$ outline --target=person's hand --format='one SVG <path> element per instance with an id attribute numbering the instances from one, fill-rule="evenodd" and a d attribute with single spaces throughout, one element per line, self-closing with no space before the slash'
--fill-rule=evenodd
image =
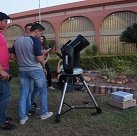
<path id="1" fill-rule="evenodd" d="M 51 50 L 51 48 L 50 48 L 46 50 L 44 48 L 43 53 L 45 55 L 47 55 Z"/>
<path id="2" fill-rule="evenodd" d="M 47 49 L 46 51 L 44 48 L 43 53 L 44 57 L 45 56 L 49 53 Z"/>
<path id="3" fill-rule="evenodd" d="M 2 70 L 0 72 L 0 79 L 3 80 L 9 80 L 10 76 L 6 71 Z"/>
<path id="4" fill-rule="evenodd" d="M 48 48 L 47 51 L 50 52 L 51 50 L 51 48 Z"/>
<path id="5" fill-rule="evenodd" d="M 45 65 L 48 61 L 48 60 L 47 58 L 45 61 Z"/>
<path id="6" fill-rule="evenodd" d="M 43 70 L 46 75 L 47 75 L 47 70 L 44 68 Z"/>

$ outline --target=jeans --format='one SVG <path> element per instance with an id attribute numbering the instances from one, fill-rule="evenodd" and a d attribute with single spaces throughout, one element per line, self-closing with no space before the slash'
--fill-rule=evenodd
<path id="1" fill-rule="evenodd" d="M 31 97 L 31 102 L 32 104 L 36 102 L 36 97 L 38 96 L 38 92 L 39 92 L 35 84 L 33 83 L 32 82 L 31 88 L 32 92 Z M 52 86 L 52 77 L 49 65 L 50 64 L 46 63 L 45 66 L 47 73 L 46 77 L 47 79 L 47 85 L 48 87 Z M 28 102 L 28 104 L 29 104 L 29 103 Z"/>
<path id="2" fill-rule="evenodd" d="M 31 100 L 32 92 L 34 87 L 34 83 L 32 79 L 30 82 L 30 85 L 29 92 L 26 102 L 26 112 L 28 112 L 32 110 L 32 104 Z"/>
<path id="3" fill-rule="evenodd" d="M 6 118 L 6 111 L 10 98 L 11 94 L 10 87 L 10 82 L 8 81 L 0 80 L 0 127 L 4 122 L 5 124 Z"/>
<path id="4" fill-rule="evenodd" d="M 32 104 L 36 102 L 36 99 L 35 101 L 37 94 L 38 96 L 38 89 L 37 89 L 35 84 L 34 84 L 31 96 L 31 102 Z"/>
<path id="5" fill-rule="evenodd" d="M 30 87 L 32 80 L 36 86 L 37 90 L 38 89 L 40 96 L 40 101 L 41 111 L 41 115 L 46 113 L 47 111 L 48 113 L 47 98 L 47 87 L 45 74 L 43 70 L 33 70 L 31 71 L 20 71 L 19 74 L 20 85 L 21 89 L 19 103 L 19 118 L 21 119 L 25 119 L 26 117 L 27 108 L 26 107 L 27 99 L 30 97 L 27 97 L 31 94 L 31 90 Z"/>

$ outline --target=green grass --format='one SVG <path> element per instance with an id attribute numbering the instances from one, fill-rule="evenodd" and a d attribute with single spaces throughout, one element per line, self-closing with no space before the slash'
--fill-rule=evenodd
<path id="1" fill-rule="evenodd" d="M 51 118 L 43 121 L 36 117 L 30 117 L 28 121 L 25 125 L 19 125 L 18 114 L 18 108 L 19 90 L 19 86 L 18 79 L 14 78 L 11 83 L 12 91 L 12 97 L 7 113 L 8 115 L 13 117 L 18 127 L 16 130 L 8 131 L 1 131 L 0 129 L 0 136 L 137 136 L 137 109 L 135 108 L 131 108 L 126 110 L 122 110 L 113 107 L 108 104 L 108 97 L 106 96 L 95 96 L 95 100 L 96 99 L 98 104 L 102 110 L 102 114 L 99 114 L 95 116 L 90 115 L 95 111 L 95 109 L 81 110 L 75 110 L 77 109 L 72 110 L 61 116 L 61 119 L 59 123 L 55 123 L 55 117 L 60 101 L 61 94 L 59 89 L 54 91 L 49 90 L 48 96 L 49 106 L 49 110 L 54 112 L 54 116 Z M 66 93 L 65 103 L 66 102 L 73 105 L 75 104 L 79 105 L 83 105 L 84 100 L 85 101 L 90 101 L 90 99 L 87 94 L 86 92 L 82 92 L 74 91 L 76 92 L 72 92 Z M 66 109 L 65 105 L 62 110 Z"/>

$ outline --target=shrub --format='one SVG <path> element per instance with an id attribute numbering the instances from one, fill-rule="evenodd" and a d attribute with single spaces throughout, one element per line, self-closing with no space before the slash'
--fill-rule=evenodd
<path id="1" fill-rule="evenodd" d="M 123 72 L 123 74 L 125 70 L 125 72 L 131 67 L 135 67 L 131 69 L 134 70 L 137 66 L 137 54 L 135 58 L 135 55 L 129 55 L 127 56 L 102 56 L 86 57 L 81 57 L 80 62 L 81 60 L 81 66 L 84 70 L 101 69 L 105 69 L 105 66 L 107 66 L 107 68 L 111 68 L 118 72 Z M 56 73 L 57 64 L 59 60 L 59 58 L 50 58 L 48 62 L 50 65 L 51 71 L 52 73 Z M 12 75 L 16 77 L 17 75 L 18 77 L 18 66 L 16 62 L 14 61 L 10 61 L 10 64 Z M 109 71 L 112 73 L 112 70 Z M 112 75 L 114 75 L 114 71 L 113 73 Z M 110 70 L 105 70 L 108 71 Z M 108 74 L 110 75 L 112 74 Z M 133 71 L 132 72 L 133 74 Z"/>
<path id="2" fill-rule="evenodd" d="M 129 68 L 131 64 L 132 63 L 128 60 L 123 59 L 119 58 L 117 58 L 117 57 L 113 59 L 113 68 L 114 68 L 116 72 L 121 73 L 119 74 L 124 73 L 128 68 L 129 70 Z"/>
<path id="3" fill-rule="evenodd" d="M 55 40 L 47 40 L 47 45 L 51 48 L 53 48 L 55 44 Z"/>
<path id="4" fill-rule="evenodd" d="M 10 67 L 11 73 L 13 77 L 18 77 L 18 71 L 19 73 L 18 66 L 18 65 L 16 61 L 10 61 Z"/>
<path id="5" fill-rule="evenodd" d="M 106 76 L 110 79 L 115 79 L 117 76 L 116 72 L 110 65 L 105 62 L 102 62 L 100 66 L 98 66 L 98 67 L 100 74 Z"/>
<path id="6" fill-rule="evenodd" d="M 98 48 L 96 44 L 93 44 L 91 45 L 85 49 L 84 55 L 87 56 L 96 56 L 98 52 Z"/>
<path id="7" fill-rule="evenodd" d="M 137 23 L 132 24 L 134 25 L 128 27 L 124 30 L 120 36 L 120 41 L 127 43 L 135 43 L 137 46 Z"/>
<path id="8" fill-rule="evenodd" d="M 48 60 L 49 66 L 50 64 L 50 69 L 52 73 L 56 73 L 57 67 L 57 66 L 59 59 L 57 58 L 51 58 Z"/>

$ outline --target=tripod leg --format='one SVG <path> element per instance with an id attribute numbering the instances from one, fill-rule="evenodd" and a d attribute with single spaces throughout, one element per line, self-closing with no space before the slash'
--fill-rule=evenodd
<path id="1" fill-rule="evenodd" d="M 58 123 L 60 121 L 61 111 L 63 104 L 63 103 L 65 96 L 66 91 L 68 84 L 69 77 L 67 77 L 64 87 L 62 96 L 59 108 L 57 113 L 55 122 Z"/>
<path id="2" fill-rule="evenodd" d="M 80 78 L 86 89 L 90 97 L 94 104 L 97 111 L 97 113 L 101 113 L 102 111 L 98 105 L 91 92 L 87 84 L 82 76 L 78 77 Z"/>

